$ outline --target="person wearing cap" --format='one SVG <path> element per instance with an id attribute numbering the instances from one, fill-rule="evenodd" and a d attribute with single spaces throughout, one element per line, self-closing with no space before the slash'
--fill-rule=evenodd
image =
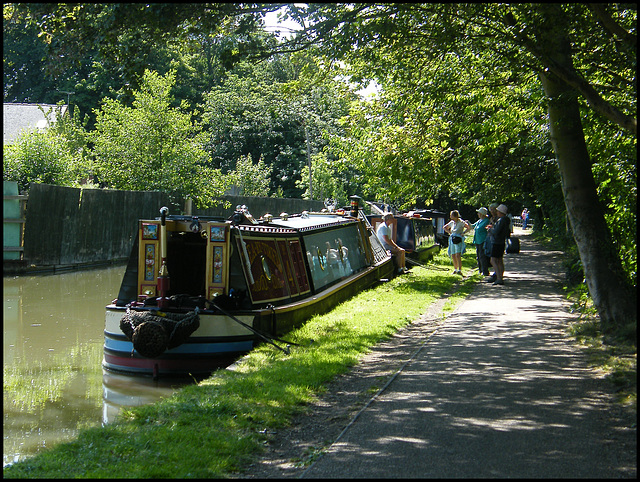
<path id="1" fill-rule="evenodd" d="M 488 231 L 488 234 L 485 240 L 484 247 L 485 256 L 490 260 L 492 248 L 493 242 L 493 237 L 492 233 Z M 489 216 L 488 216 L 490 224 L 495 224 L 498 219 L 496 208 L 498 207 L 499 203 L 491 203 L 489 206 Z M 496 276 L 495 272 L 483 281 L 492 283 L 496 281 Z"/>
<path id="2" fill-rule="evenodd" d="M 501 204 L 496 209 L 498 218 L 497 222 L 491 223 L 487 226 L 489 234 L 492 235 L 493 243 L 490 261 L 495 270 L 496 279 L 492 285 L 503 285 L 504 266 L 503 257 L 505 249 L 506 238 L 510 233 L 510 221 L 507 216 L 508 210 L 507 205 Z"/>
<path id="3" fill-rule="evenodd" d="M 395 243 L 392 238 L 390 225 L 393 219 L 393 213 L 387 212 L 382 215 L 382 223 L 377 227 L 376 234 L 383 247 L 390 252 L 397 262 L 398 268 L 398 273 L 401 274 L 407 272 L 405 264 L 405 250 Z"/>
<path id="4" fill-rule="evenodd" d="M 450 211 L 450 217 L 451 221 L 444 226 L 444 230 L 449 234 L 448 253 L 451 256 L 454 267 L 454 274 L 462 275 L 463 274 L 461 270 L 462 266 L 461 256 L 465 252 L 466 248 L 464 240 L 464 234 L 469 231 L 471 227 L 468 222 L 460 218 L 459 212 L 456 210 Z"/>
<path id="5" fill-rule="evenodd" d="M 476 247 L 476 251 L 479 273 L 485 276 L 489 276 L 489 271 L 490 261 L 489 256 L 486 256 L 484 244 L 487 237 L 487 226 L 491 220 L 487 217 L 488 211 L 484 206 L 476 210 L 480 219 L 471 225 L 474 230 L 473 242 Z"/>

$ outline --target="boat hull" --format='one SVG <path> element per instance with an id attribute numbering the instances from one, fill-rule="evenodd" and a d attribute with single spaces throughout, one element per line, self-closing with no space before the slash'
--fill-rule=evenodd
<path id="1" fill-rule="evenodd" d="M 441 248 L 440 244 L 435 244 L 428 247 L 423 248 L 418 250 L 407 252 L 407 257 L 414 260 L 419 262 L 424 263 L 431 261 L 433 257 L 439 253 Z"/>
<path id="2" fill-rule="evenodd" d="M 104 349 L 103 368 L 114 371 L 133 374 L 159 376 L 195 376 L 209 373 L 229 363 L 242 354 L 252 349 L 254 344 L 254 336 L 252 332 L 227 317 L 210 313 L 200 313 L 200 326 L 184 344 L 167 350 L 158 358 L 148 358 L 141 355 L 135 350 L 132 342 L 125 336 L 120 328 L 120 320 L 126 312 L 125 308 L 109 305 L 106 309 L 106 315 L 104 335 Z M 253 324 L 253 316 L 239 316 L 238 319 L 244 323 Z"/>
<path id="3" fill-rule="evenodd" d="M 156 358 L 146 358 L 139 354 L 120 329 L 120 320 L 126 312 L 126 308 L 113 304 L 106 307 L 105 335 L 103 367 L 108 370 L 124 373 L 157 377 L 202 376 L 228 365 L 251 350 L 256 345 L 267 340 L 254 331 L 269 337 L 280 336 L 301 325 L 313 315 L 324 313 L 380 280 L 393 276 L 393 266 L 390 259 L 386 259 L 316 294 L 285 305 L 239 313 L 234 312 L 229 316 L 210 310 L 204 310 L 199 313 L 200 325 L 184 344 L 166 351 Z M 149 308 L 131 308 L 137 311 L 145 311 Z M 243 326 L 238 321 L 250 326 L 253 330 Z"/>

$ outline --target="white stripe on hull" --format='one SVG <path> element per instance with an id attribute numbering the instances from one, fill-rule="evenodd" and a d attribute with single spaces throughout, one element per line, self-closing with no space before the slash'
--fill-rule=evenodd
<path id="1" fill-rule="evenodd" d="M 227 316 L 215 314 L 205 314 L 199 313 L 200 327 L 191 335 L 190 340 L 195 341 L 199 337 L 232 337 L 252 335 L 252 332 Z M 120 328 L 120 320 L 126 311 L 114 309 L 107 307 L 106 313 L 105 332 L 107 334 L 124 335 Z M 253 315 L 235 317 L 249 326 L 253 326 Z"/>

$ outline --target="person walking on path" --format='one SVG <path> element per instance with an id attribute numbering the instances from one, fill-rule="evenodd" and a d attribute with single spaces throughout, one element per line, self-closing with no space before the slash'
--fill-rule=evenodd
<path id="1" fill-rule="evenodd" d="M 495 270 L 496 279 L 492 285 L 504 285 L 503 277 L 504 275 L 504 263 L 503 258 L 505 250 L 506 239 L 510 232 L 510 221 L 507 215 L 508 209 L 506 205 L 501 204 L 496 208 L 498 219 L 495 224 L 489 224 L 487 228 L 493 239 L 490 261 Z"/>
<path id="2" fill-rule="evenodd" d="M 529 213 L 527 208 L 525 207 L 522 212 L 521 214 L 522 224 L 522 229 L 525 230 L 527 229 L 528 221 L 529 217 Z"/>
<path id="3" fill-rule="evenodd" d="M 453 274 L 457 274 L 462 275 L 462 263 L 461 258 L 466 249 L 466 245 L 464 241 L 464 234 L 470 230 L 470 226 L 468 222 L 460 218 L 459 212 L 456 210 L 450 211 L 450 217 L 451 221 L 445 225 L 443 229 L 449 234 L 448 249 L 449 256 L 451 256 L 454 268 Z"/>
<path id="4" fill-rule="evenodd" d="M 335 433 L 332 444 L 300 474 L 299 478 L 542 478 L 628 478 L 634 480 L 637 476 L 637 432 L 635 412 L 616 404 L 613 384 L 600 373 L 589 366 L 587 356 L 567 334 L 566 326 L 579 316 L 570 312 L 570 303 L 562 289 L 562 273 L 556 268 L 563 262 L 563 252 L 545 250 L 532 240 L 525 245 L 527 255 L 512 259 L 513 282 L 498 293 L 482 282 L 448 317 L 429 330 L 424 329 L 429 320 L 418 319 L 405 329 L 425 334 L 421 337 L 406 337 L 401 331 L 395 339 L 406 354 L 403 359 L 374 353 L 362 363 L 384 358 L 396 368 L 382 367 L 389 379 L 382 389 Z"/>
<path id="5" fill-rule="evenodd" d="M 405 250 L 399 246 L 393 241 L 390 225 L 393 219 L 393 214 L 388 212 L 382 215 L 382 222 L 378 227 L 376 233 L 377 236 L 384 248 L 391 252 L 397 263 L 398 268 L 397 271 L 400 274 L 407 272 L 405 261 Z"/>
<path id="6" fill-rule="evenodd" d="M 476 253 L 478 268 L 481 275 L 489 276 L 489 271 L 490 259 L 486 254 L 484 244 L 487 237 L 487 226 L 490 222 L 487 216 L 488 212 L 487 208 L 481 207 L 475 211 L 477 211 L 479 219 L 475 223 L 471 225 L 474 230 L 473 242 L 476 247 Z"/>

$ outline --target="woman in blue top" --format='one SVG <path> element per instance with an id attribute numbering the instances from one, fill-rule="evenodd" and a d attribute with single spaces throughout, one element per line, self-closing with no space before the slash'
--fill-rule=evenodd
<path id="1" fill-rule="evenodd" d="M 458 210 L 453 210 L 450 214 L 451 221 L 444 226 L 444 230 L 449 234 L 448 253 L 451 256 L 454 267 L 454 274 L 463 274 L 461 270 L 461 256 L 465 251 L 464 234 L 470 230 L 470 226 L 468 222 L 460 218 Z"/>
<path id="2" fill-rule="evenodd" d="M 479 218 L 472 226 L 474 230 L 473 242 L 476 247 L 476 251 L 479 273 L 485 276 L 489 276 L 489 270 L 490 262 L 488 257 L 485 252 L 484 245 L 487 235 L 487 226 L 491 220 L 487 217 L 488 211 L 484 206 L 476 210 Z"/>

